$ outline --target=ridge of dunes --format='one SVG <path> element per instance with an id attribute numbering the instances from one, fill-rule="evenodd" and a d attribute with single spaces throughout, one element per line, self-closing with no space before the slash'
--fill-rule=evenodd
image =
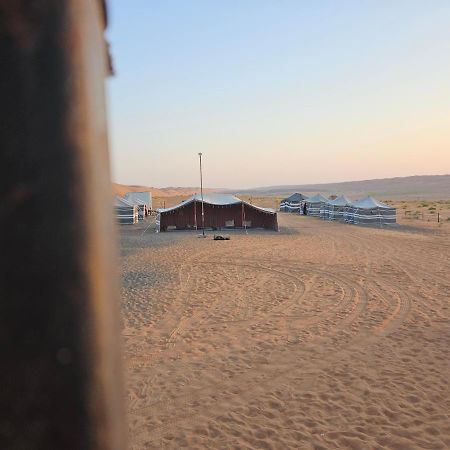
<path id="1" fill-rule="evenodd" d="M 397 200 L 444 200 L 450 198 L 450 174 L 446 175 L 432 175 L 401 177 L 332 183 L 303 184 L 270 186 L 250 188 L 236 188 L 232 189 L 214 188 L 204 188 L 204 192 L 219 192 L 230 193 L 245 196 L 276 197 L 285 197 L 297 191 L 308 195 L 319 192 L 325 195 L 340 193 L 355 198 L 367 195 L 372 195 L 378 198 Z M 124 196 L 127 192 L 150 191 L 154 198 L 184 198 L 200 191 L 199 187 L 167 187 L 161 188 L 138 185 L 129 185 L 113 183 L 112 188 L 113 195 Z"/>
<path id="2" fill-rule="evenodd" d="M 314 184 L 303 184 L 271 186 L 241 189 L 228 190 L 234 193 L 238 192 L 242 195 L 265 196 L 278 196 L 282 197 L 290 195 L 293 192 L 301 192 L 305 194 L 310 194 L 319 192 L 326 195 L 338 193 L 346 195 L 355 198 L 367 195 L 371 195 L 381 198 L 388 198 L 394 200 L 441 200 L 450 198 L 450 175 L 432 175 L 401 177 L 332 183 Z"/>
<path id="3" fill-rule="evenodd" d="M 138 185 L 127 185 L 123 184 L 113 183 L 112 186 L 112 191 L 113 195 L 117 195 L 122 196 L 129 192 L 151 192 L 153 197 L 184 197 L 189 196 L 195 193 L 200 191 L 200 187 L 170 187 L 160 188 Z M 219 189 L 203 188 L 204 192 L 215 192 L 219 191 Z"/>

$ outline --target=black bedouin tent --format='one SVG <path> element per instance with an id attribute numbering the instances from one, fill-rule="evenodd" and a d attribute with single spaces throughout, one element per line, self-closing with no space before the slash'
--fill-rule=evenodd
<path id="1" fill-rule="evenodd" d="M 229 228 L 260 228 L 278 230 L 277 213 L 272 209 L 259 207 L 244 201 L 232 195 L 222 194 L 212 194 L 208 193 L 203 196 L 204 222 L 205 228 L 217 230 Z M 202 229 L 202 199 L 199 194 L 195 194 L 185 201 L 171 208 L 158 209 L 156 219 L 157 231 L 162 231 L 188 229 Z"/>
<path id="2" fill-rule="evenodd" d="M 304 202 L 307 198 L 307 197 L 300 193 L 295 193 L 290 196 L 282 200 L 281 199 L 279 210 L 285 212 L 299 213 L 303 200 Z"/>

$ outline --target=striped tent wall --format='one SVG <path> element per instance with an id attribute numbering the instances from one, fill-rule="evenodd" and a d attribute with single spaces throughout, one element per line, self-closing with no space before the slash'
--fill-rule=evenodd
<path id="1" fill-rule="evenodd" d="M 294 213 L 299 213 L 299 212 L 301 208 L 302 202 L 284 202 L 280 203 L 280 211 Z"/>
<path id="2" fill-rule="evenodd" d="M 138 207 L 129 202 L 123 198 L 116 195 L 113 202 L 115 210 L 115 215 L 116 219 L 119 224 L 134 224 L 138 222 Z"/>
<path id="3" fill-rule="evenodd" d="M 380 224 L 378 225 L 392 224 L 396 224 L 396 209 L 393 207 L 378 201 L 369 195 L 368 197 L 355 202 L 345 210 L 344 217 L 346 222 L 356 224 Z"/>
<path id="4" fill-rule="evenodd" d="M 303 204 L 303 201 L 307 199 L 306 198 L 303 194 L 297 192 L 282 200 L 281 200 L 279 209 L 283 212 L 287 212 L 299 214 Z"/>
<path id="5" fill-rule="evenodd" d="M 322 206 L 323 208 L 324 203 L 320 202 L 315 203 L 309 202 L 307 202 L 307 215 L 309 216 L 316 217 L 320 217 L 320 213 Z"/>
<path id="6" fill-rule="evenodd" d="M 328 220 L 342 220 L 344 219 L 344 215 L 347 208 L 347 206 L 342 206 L 332 205 L 328 215 Z"/>
<path id="7" fill-rule="evenodd" d="M 328 201 L 329 200 L 320 194 L 316 194 L 315 196 L 311 197 L 305 201 L 308 216 L 316 217 L 320 217 L 320 212 L 321 210 Z"/>
<path id="8" fill-rule="evenodd" d="M 349 207 L 345 213 L 344 216 L 346 222 L 356 224 L 378 224 L 382 225 L 389 224 L 396 224 L 396 208 L 377 208 L 365 209 L 361 208 Z"/>
<path id="9" fill-rule="evenodd" d="M 345 195 L 341 195 L 333 200 L 326 202 L 322 207 L 320 211 L 320 217 L 325 220 L 344 220 L 344 216 L 347 209 L 352 203 Z"/>
<path id="10" fill-rule="evenodd" d="M 320 218 L 325 220 L 329 220 L 332 209 L 332 205 L 328 204 L 329 203 L 324 203 L 320 208 L 319 212 L 319 216 Z"/>
<path id="11" fill-rule="evenodd" d="M 136 206 L 132 205 L 133 206 L 115 206 L 115 213 L 116 219 L 119 224 L 134 224 L 138 222 L 138 210 Z"/>

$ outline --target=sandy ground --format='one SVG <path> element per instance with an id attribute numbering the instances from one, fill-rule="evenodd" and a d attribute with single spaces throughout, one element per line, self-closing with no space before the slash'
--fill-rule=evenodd
<path id="1" fill-rule="evenodd" d="M 318 219 L 279 214 L 281 232 L 232 233 L 230 242 L 196 238 L 194 233 L 177 232 L 156 234 L 150 230 L 142 236 L 143 226 L 121 227 L 123 283 L 122 294 L 124 353 L 126 372 L 130 449 L 352 449 L 449 449 L 450 445 L 449 349 L 450 345 L 450 233 L 445 229 L 420 230 L 415 228 L 379 229 L 325 222 Z"/>

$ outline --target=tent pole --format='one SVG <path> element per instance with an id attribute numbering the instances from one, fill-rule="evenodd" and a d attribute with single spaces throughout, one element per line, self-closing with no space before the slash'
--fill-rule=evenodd
<path id="1" fill-rule="evenodd" d="M 245 205 L 246 204 L 242 203 L 242 219 L 245 231 L 246 235 L 247 233 L 246 221 L 245 216 Z"/>
<path id="2" fill-rule="evenodd" d="M 194 196 L 194 222 L 195 230 L 198 230 L 197 221 L 197 213 L 196 200 Z"/>
<path id="3" fill-rule="evenodd" d="M 202 228 L 202 232 L 203 236 L 205 236 L 205 232 L 204 203 L 203 190 L 202 171 L 202 153 L 200 152 L 197 154 L 199 155 L 200 173 L 200 179 L 201 187 L 200 185 L 201 191 L 201 208 Z"/>

